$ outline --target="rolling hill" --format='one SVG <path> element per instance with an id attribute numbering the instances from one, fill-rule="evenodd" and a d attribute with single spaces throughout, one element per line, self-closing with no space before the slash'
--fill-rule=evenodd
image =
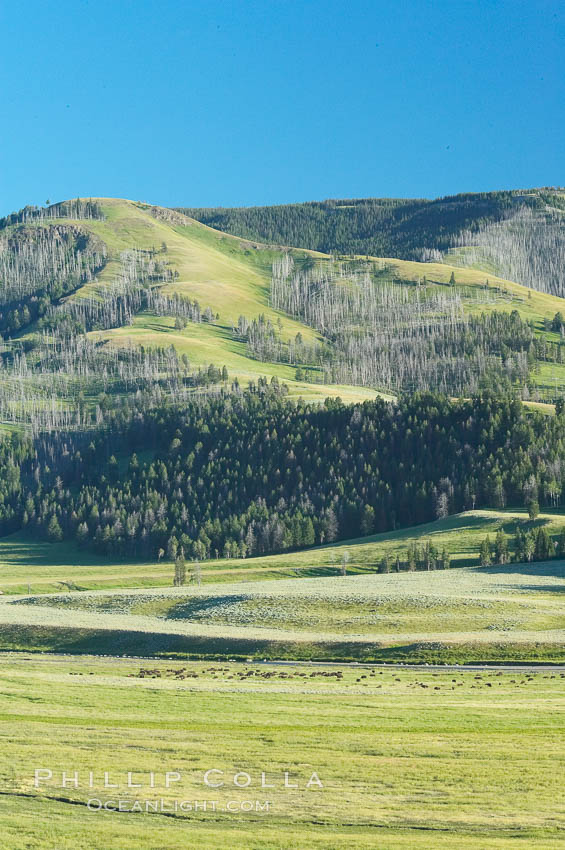
<path id="1" fill-rule="evenodd" d="M 170 587 L 174 564 L 137 565 L 90 562 L 84 552 L 42 545 L 25 549 L 27 560 L 37 559 L 38 564 L 23 567 L 30 585 L 26 596 L 17 595 L 20 571 L 2 571 L 2 588 L 11 592 L 0 601 L 0 650 L 27 648 L 73 652 L 105 653 L 110 645 L 120 654 L 249 655 L 254 658 L 296 658 L 429 661 L 506 661 L 522 658 L 562 662 L 565 657 L 565 621 L 560 604 L 565 570 L 563 560 L 479 566 L 478 549 L 485 534 L 495 536 L 498 529 L 510 534 L 527 526 L 561 532 L 565 518 L 562 513 L 543 514 L 532 524 L 523 512 L 474 511 L 419 527 L 301 552 L 252 559 L 242 566 L 227 559 L 204 564 L 203 582 L 186 587 Z M 382 556 L 398 553 L 404 558 L 408 547 L 428 540 L 457 554 L 451 564 L 460 568 L 410 571 L 403 560 L 400 573 L 378 574 Z M 21 540 L 0 542 L 1 563 L 18 551 Z M 345 576 L 339 574 L 343 553 L 350 555 Z M 41 595 L 29 594 L 34 587 Z"/>
<path id="2" fill-rule="evenodd" d="M 150 314 L 142 310 L 131 317 L 131 323 L 92 333 L 92 340 L 113 346 L 136 345 L 150 347 L 173 345 L 180 354 L 187 354 L 193 366 L 226 365 L 231 377 L 245 384 L 262 376 L 277 377 L 288 382 L 296 394 L 303 393 L 316 397 L 339 394 L 353 401 L 373 397 L 374 393 L 363 388 L 329 387 L 320 388 L 295 381 L 294 369 L 277 364 L 260 364 L 247 355 L 245 340 L 234 337 L 232 330 L 241 314 L 251 320 L 261 314 L 282 325 L 281 333 L 285 338 L 300 332 L 307 338 L 313 337 L 313 331 L 270 307 L 268 295 L 272 260 L 281 253 L 218 233 L 195 221 L 161 208 L 119 199 L 94 199 L 100 218 L 74 218 L 63 215 L 69 210 L 54 208 L 55 214 L 46 218 L 30 214 L 21 221 L 6 220 L 2 234 L 7 241 L 24 228 L 51 230 L 59 228 L 75 228 L 96 238 L 105 248 L 105 257 L 100 269 L 90 279 L 63 297 L 66 306 L 92 299 L 102 301 L 112 295 L 123 277 L 123 255 L 129 252 L 162 252 L 168 275 L 158 287 L 165 297 L 197 300 L 202 311 L 209 307 L 215 318 L 209 322 L 192 322 L 182 329 L 175 329 L 172 316 Z M 37 329 L 33 324 L 18 330 L 17 339 L 30 338 Z M 28 232 L 22 238 L 31 241 Z"/>
<path id="3" fill-rule="evenodd" d="M 347 199 L 250 208 L 177 208 L 188 215 L 221 230 L 244 237 L 271 243 L 299 246 L 329 253 L 388 256 L 400 259 L 446 261 L 450 264 L 465 266 L 471 265 L 540 290 L 565 295 L 563 264 L 565 253 L 565 192 L 562 188 L 546 187 L 534 189 L 463 194 L 430 200 L 385 198 Z"/>
<path id="4" fill-rule="evenodd" d="M 564 300 L 472 267 L 381 257 L 341 258 L 299 248 L 282 248 L 223 233 L 182 214 L 143 202 L 100 198 L 63 202 L 44 209 L 26 208 L 0 221 L 0 332 L 4 337 L 0 378 L 0 418 L 4 426 L 94 421 L 101 397 L 117 398 L 131 392 L 156 389 L 170 396 L 219 382 L 215 370 L 227 369 L 228 382 L 246 386 L 264 379 L 284 382 L 291 396 L 319 399 L 334 395 L 351 402 L 418 389 L 438 389 L 454 395 L 470 394 L 481 384 L 495 386 L 510 381 L 528 400 L 553 402 L 565 386 L 565 358 L 556 314 L 564 312 Z M 498 321 L 485 328 L 480 321 L 489 314 L 517 316 L 503 329 Z M 291 304 L 287 296 L 293 287 L 300 290 Z M 459 343 L 464 334 L 471 335 L 464 351 Z M 375 346 L 375 328 L 384 342 Z"/>
<path id="5" fill-rule="evenodd" d="M 387 257 L 338 257 L 309 250 L 268 245 L 220 232 L 181 213 L 138 201 L 93 197 L 66 201 L 41 209 L 27 207 L 0 221 L 0 421 L 7 432 L 29 430 L 32 440 L 5 440 L 0 447 L 6 471 L 0 517 L 4 534 L 28 526 L 52 540 L 76 538 L 102 552 L 156 557 L 176 539 L 189 557 L 210 559 L 226 550 L 238 557 L 302 548 L 328 539 L 388 530 L 434 518 L 441 495 L 449 511 L 481 507 L 527 504 L 537 493 L 547 507 L 559 492 L 560 416 L 554 427 L 536 419 L 527 424 L 510 398 L 518 398 L 551 413 L 565 391 L 565 300 L 473 268 Z M 506 467 L 516 447 L 503 451 L 505 421 L 531 441 L 530 470 L 518 454 L 520 485 Z M 370 403 L 351 412 L 324 400 L 339 396 L 344 403 L 399 398 L 395 410 Z M 480 455 L 483 437 L 464 421 L 486 421 L 493 437 L 488 464 Z M 416 433 L 434 450 L 435 461 L 409 459 Z M 478 456 L 462 478 L 463 463 L 453 454 L 455 444 L 462 453 L 472 444 Z M 552 464 L 541 460 L 544 439 L 551 444 Z M 371 454 L 363 466 L 346 460 L 359 452 Z M 93 498 L 99 501 L 105 517 L 89 515 Z M 404 435 L 386 442 L 405 416 Z M 412 468 L 411 476 L 395 467 L 401 456 Z M 189 453 L 180 468 L 174 445 Z M 356 422 L 364 422 L 368 436 L 355 434 Z M 476 397 L 485 393 L 499 400 L 494 405 Z M 192 469 L 198 469 L 198 493 L 192 486 Z M 169 506 L 174 500 L 181 515 L 170 516 Z M 226 437 L 226 428 L 238 437 L 237 445 Z M 287 396 L 306 399 L 289 406 Z"/>

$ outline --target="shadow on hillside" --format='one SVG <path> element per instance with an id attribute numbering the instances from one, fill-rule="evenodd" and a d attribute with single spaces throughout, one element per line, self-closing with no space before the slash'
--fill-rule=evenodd
<path id="1" fill-rule="evenodd" d="M 204 612 L 211 612 L 224 606 L 245 601 L 251 597 L 243 594 L 241 595 L 209 596 L 204 598 L 198 597 L 176 605 L 167 612 L 165 619 L 170 620 L 190 619 L 197 614 Z"/>
<path id="2" fill-rule="evenodd" d="M 402 540 L 408 538 L 431 538 L 451 532 L 465 533 L 485 529 L 485 534 L 490 534 L 493 541 L 497 530 L 499 526 L 507 535 L 514 535 L 518 527 L 525 531 L 531 531 L 552 523 L 552 516 L 549 514 L 532 521 L 523 516 L 513 516 L 510 511 L 501 510 L 495 512 L 475 513 L 471 512 L 452 515 L 446 518 L 397 529 L 393 531 L 380 532 L 369 536 L 340 540 L 321 546 L 312 547 L 313 550 L 321 548 L 327 549 L 336 548 L 341 548 L 358 544 L 377 543 L 384 541 Z M 500 525 L 495 528 L 490 528 L 499 521 Z"/>
<path id="3" fill-rule="evenodd" d="M 535 576 L 544 576 L 561 578 L 565 578 L 565 560 L 556 559 L 547 561 L 526 563 L 512 563 L 504 565 L 494 565 L 490 567 L 474 567 L 474 571 L 478 572 L 482 575 L 513 575 L 517 574 Z M 532 589 L 542 589 L 534 586 Z M 562 588 L 555 587 L 555 591 Z"/>
<path id="4" fill-rule="evenodd" d="M 41 541 L 27 540 L 22 537 L 15 538 L 5 537 L 0 540 L 0 566 L 62 566 L 110 566 L 121 562 L 100 556 L 95 553 L 78 549 L 71 543 L 50 543 Z"/>

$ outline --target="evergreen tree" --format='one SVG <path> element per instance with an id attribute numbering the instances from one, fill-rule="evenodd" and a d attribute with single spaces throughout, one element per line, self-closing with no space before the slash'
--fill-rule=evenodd
<path id="1" fill-rule="evenodd" d="M 555 552 L 554 546 L 548 531 L 546 527 L 540 527 L 537 531 L 535 537 L 535 546 L 534 555 L 536 560 L 546 560 L 551 558 L 554 556 Z"/>
<path id="2" fill-rule="evenodd" d="M 57 517 L 53 515 L 50 520 L 48 524 L 47 531 L 47 537 L 50 542 L 60 542 L 63 538 L 63 533 Z"/>
<path id="3" fill-rule="evenodd" d="M 480 564 L 484 567 L 492 565 L 491 546 L 490 540 L 487 534 L 487 537 L 483 539 L 480 549 Z"/>
<path id="4" fill-rule="evenodd" d="M 175 563 L 174 586 L 181 586 L 185 585 L 186 581 L 186 567 L 185 554 L 183 549 L 181 548 L 179 553 L 176 558 Z"/>
<path id="5" fill-rule="evenodd" d="M 371 535 L 373 533 L 375 525 L 375 512 L 373 507 L 369 505 L 364 505 L 360 525 L 362 534 L 365 536 Z"/>
<path id="6" fill-rule="evenodd" d="M 508 542 L 506 536 L 501 528 L 497 533 L 494 546 L 494 555 L 495 563 L 503 565 L 508 562 Z"/>
<path id="7" fill-rule="evenodd" d="M 565 525 L 560 531 L 557 543 L 556 552 L 559 557 L 564 558 L 565 556 Z"/>

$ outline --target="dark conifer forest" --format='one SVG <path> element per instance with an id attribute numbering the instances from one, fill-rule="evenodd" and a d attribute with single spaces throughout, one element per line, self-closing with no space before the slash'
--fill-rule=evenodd
<path id="1" fill-rule="evenodd" d="M 520 401 L 485 395 L 461 402 L 430 394 L 417 394 L 392 404 L 381 400 L 352 406 L 333 399 L 319 405 L 289 401 L 276 385 L 262 382 L 250 392 L 196 398 L 181 406 L 147 410 L 142 397 L 110 415 L 99 431 L 49 434 L 35 440 L 18 435 L 0 442 L 0 534 L 22 529 L 49 540 L 71 540 L 102 553 L 134 558 L 174 557 L 181 548 L 189 558 L 240 557 L 288 550 L 428 521 L 445 514 L 482 506 L 526 505 L 537 499 L 541 505 L 558 505 L 565 482 L 565 414 L 560 406 L 555 418 L 524 409 Z"/>

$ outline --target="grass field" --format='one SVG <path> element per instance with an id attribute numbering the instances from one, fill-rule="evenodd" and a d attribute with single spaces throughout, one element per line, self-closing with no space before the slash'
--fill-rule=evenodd
<path id="1" fill-rule="evenodd" d="M 0 824 L 3 846 L 15 850 L 47 847 L 51 850 L 226 850 L 336 850 L 442 848 L 485 850 L 565 847 L 565 802 L 561 777 L 565 759 L 565 673 L 432 672 L 368 669 L 189 663 L 50 658 L 7 657 L 0 668 L 0 732 L 2 736 Z M 98 812 L 88 808 L 88 800 L 121 803 L 124 810 L 159 799 L 168 813 Z M 227 783 L 215 790 L 204 784 L 204 773 L 212 768 L 223 771 L 210 777 Z M 232 778 L 241 771 L 250 775 L 249 787 L 235 788 Z M 34 787 L 34 770 L 49 769 L 53 777 Z M 172 811 L 175 802 L 200 803 L 199 811 Z M 77 770 L 79 787 L 62 787 L 62 770 L 72 779 Z M 165 771 L 175 772 L 181 777 L 166 788 Z M 315 771 L 323 787 L 304 787 Z M 127 770 L 141 789 L 127 789 Z M 284 773 L 298 787 L 284 789 Z M 261 772 L 274 788 L 261 789 Z"/>
<path id="2" fill-rule="evenodd" d="M 565 661 L 565 615 L 563 607 L 565 561 L 555 560 L 539 563 L 381 574 L 369 571 L 356 575 L 273 580 L 261 580 L 235 571 L 228 581 L 183 587 L 136 588 L 92 591 L 78 590 L 27 596 L 5 595 L 0 602 L 0 649 L 106 653 L 131 655 L 324 659 L 403 660 L 447 662 L 526 660 Z M 395 544 L 388 538 L 383 545 Z M 267 579 L 274 575 L 267 569 Z"/>
<path id="3" fill-rule="evenodd" d="M 470 511 L 430 523 L 381 534 L 295 552 L 237 560 L 221 559 L 202 563 L 202 583 L 215 582 L 251 581 L 299 577 L 330 576 L 338 574 L 343 555 L 346 551 L 350 558 L 347 568 L 349 574 L 375 572 L 384 554 L 404 559 L 410 543 L 422 544 L 429 539 L 440 549 L 446 547 L 451 555 L 453 567 L 478 565 L 480 544 L 487 534 L 493 541 L 499 528 L 512 537 L 519 523 L 524 529 L 545 524 L 554 535 L 565 525 L 565 514 L 558 510 L 542 513 L 534 523 L 529 523 L 526 512 L 508 509 L 503 511 L 483 510 Z M 6 594 L 54 592 L 64 589 L 70 583 L 84 590 L 172 585 L 175 565 L 169 563 L 141 563 L 107 559 L 73 545 L 38 542 L 22 535 L 0 538 L 0 590 Z"/>

